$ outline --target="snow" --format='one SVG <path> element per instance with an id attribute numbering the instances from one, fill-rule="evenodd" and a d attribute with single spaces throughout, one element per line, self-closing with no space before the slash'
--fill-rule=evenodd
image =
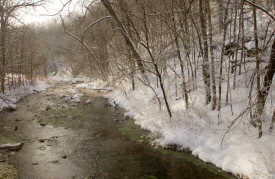
<path id="1" fill-rule="evenodd" d="M 77 93 L 76 89 L 68 89 L 67 92 L 69 93 L 76 94 Z"/>
<path id="2" fill-rule="evenodd" d="M 89 99 L 84 103 L 89 104 L 91 103 L 91 99 Z"/>
<path id="3" fill-rule="evenodd" d="M 248 177 L 251 179 L 263 179 L 274 178 L 275 164 L 275 153 L 274 132 L 270 133 L 264 132 L 262 139 L 257 139 L 257 129 L 251 127 L 248 120 L 245 117 L 237 121 L 232 130 L 227 131 L 228 127 L 231 123 L 242 111 L 247 105 L 247 88 L 244 81 L 248 79 L 250 74 L 244 74 L 236 79 L 237 83 L 237 88 L 231 92 L 232 104 L 232 108 L 228 105 L 222 104 L 221 114 L 211 110 L 211 106 L 204 106 L 204 94 L 202 81 L 198 83 L 198 90 L 192 91 L 189 99 L 190 105 L 190 110 L 185 110 L 185 101 L 180 96 L 175 95 L 175 89 L 171 87 L 170 82 L 165 79 L 165 86 L 168 93 L 168 100 L 174 116 L 170 119 L 164 106 L 162 93 L 160 88 L 153 85 L 156 94 L 149 88 L 145 86 L 140 82 L 136 81 L 136 89 L 133 91 L 130 83 L 126 80 L 121 81 L 115 86 L 110 86 L 111 83 L 98 80 L 91 81 L 88 78 L 66 90 L 67 95 L 63 94 L 64 97 L 69 96 L 72 101 L 79 102 L 84 94 L 78 92 L 78 89 L 112 89 L 112 91 L 104 95 L 109 100 L 112 105 L 117 105 L 126 110 L 125 115 L 132 117 L 137 125 L 140 125 L 143 129 L 151 131 L 152 136 L 159 136 L 152 141 L 152 145 L 166 147 L 172 144 L 176 144 L 179 150 L 184 150 L 189 149 L 193 155 L 197 156 L 203 161 L 212 163 L 223 170 L 242 177 Z M 271 99 L 268 99 L 265 115 L 266 121 L 264 127 L 266 132 L 271 120 L 271 114 L 274 110 L 274 106 L 270 103 Z M 157 96 L 163 105 L 160 107 L 158 103 Z M 72 78 L 66 82 L 71 82 L 75 79 Z M 91 103 L 90 98 L 85 103 Z M 222 89 L 226 89 L 225 82 Z M 226 95 L 222 94 L 223 98 Z"/>
<path id="4" fill-rule="evenodd" d="M 193 155 L 197 156 L 205 162 L 210 162 L 219 167 L 225 171 L 230 172 L 236 175 L 247 176 L 252 179 L 267 178 L 274 178 L 275 164 L 275 158 L 266 156 L 275 156 L 275 151 L 274 134 L 265 133 L 261 139 L 257 139 L 257 129 L 251 128 L 246 119 L 241 119 L 235 127 L 226 134 L 227 128 L 231 123 L 245 107 L 245 102 L 247 98 L 247 88 L 240 86 L 232 92 L 233 110 L 233 116 L 230 106 L 223 103 L 219 119 L 217 111 L 212 111 L 210 106 L 205 106 L 203 93 L 198 90 L 193 92 L 190 96 L 191 107 L 187 112 L 185 109 L 185 103 L 183 99 L 178 99 L 172 97 L 173 89 L 169 88 L 168 93 L 170 106 L 173 112 L 173 117 L 170 119 L 164 106 L 159 107 L 155 95 L 151 89 L 139 84 L 133 92 L 130 87 L 130 83 L 124 82 L 121 86 L 117 86 L 113 91 L 104 96 L 109 99 L 111 104 L 116 104 L 127 111 L 125 115 L 132 117 L 138 125 L 147 130 L 160 137 L 154 140 L 153 144 L 157 146 L 165 147 L 171 144 L 175 144 L 182 150 L 187 149 L 191 150 Z M 155 87 L 158 97 L 163 101 L 161 92 L 159 88 Z M 271 113 L 265 113 L 270 118 Z M 168 81 L 164 84 L 168 87 Z M 267 128 L 269 124 L 268 122 L 265 127 Z M 243 76 L 237 80 L 242 80 Z"/>
<path id="5" fill-rule="evenodd" d="M 109 84 L 101 80 L 97 80 L 95 81 L 90 82 L 79 84 L 77 84 L 76 87 L 78 89 L 112 89 L 107 85 Z"/>
<path id="6" fill-rule="evenodd" d="M 141 126 L 143 129 L 151 131 L 152 136 L 158 136 L 152 141 L 152 145 L 163 147 L 173 144 L 177 145 L 179 150 L 184 150 L 189 149 L 193 155 L 197 156 L 203 161 L 212 163 L 223 170 L 234 174 L 241 177 L 248 177 L 251 179 L 266 179 L 275 178 L 275 132 L 270 133 L 264 132 L 261 139 L 257 138 L 258 133 L 257 129 L 251 127 L 248 114 L 238 120 L 229 131 L 228 127 L 248 105 L 248 93 L 249 89 L 247 85 L 251 77 L 252 72 L 248 70 L 248 72 L 241 75 L 236 78 L 236 89 L 232 89 L 233 84 L 231 79 L 230 85 L 231 87 L 229 104 L 225 105 L 225 97 L 226 90 L 223 90 L 221 110 L 219 114 L 218 110 L 212 111 L 210 105 L 205 106 L 204 85 L 202 80 L 198 76 L 197 83 L 197 89 L 190 92 L 189 101 L 191 107 L 187 111 L 185 105 L 185 100 L 181 98 L 179 90 L 176 95 L 174 84 L 168 79 L 174 79 L 173 72 L 168 70 L 169 77 L 164 79 L 164 84 L 167 94 L 170 107 L 174 117 L 170 118 L 164 105 L 163 95 L 160 87 L 155 84 L 156 77 L 148 76 L 152 83 L 151 85 L 155 92 L 150 88 L 146 87 L 143 83 L 137 80 L 135 82 L 136 86 L 135 90 L 131 90 L 131 82 L 126 79 L 116 82 L 106 82 L 85 78 L 81 78 L 73 89 L 67 91 L 73 94 L 76 101 L 80 100 L 77 89 L 108 89 L 112 91 L 104 95 L 112 105 L 117 105 L 126 110 L 125 115 L 133 118 L 136 124 Z M 272 113 L 275 107 L 272 103 L 272 97 L 269 96 L 267 102 L 264 115 L 265 121 L 263 125 L 264 131 L 268 131 Z M 248 48 L 253 48 L 253 43 L 250 42 L 246 44 Z M 226 81 L 222 85 L 222 89 L 227 89 Z M 66 81 L 73 82 L 74 78 L 71 77 Z M 275 86 L 273 86 L 270 94 L 274 93 Z M 254 101 L 256 91 L 252 91 Z M 223 81 L 227 79 L 226 73 Z M 87 99 L 86 103 L 92 102 Z M 158 105 L 161 100 L 162 106 Z M 251 70 L 255 67 L 250 66 Z M 188 88 L 192 89 L 191 84 Z M 232 100 L 232 108 L 230 104 Z"/>
<path id="7" fill-rule="evenodd" d="M 0 111 L 2 111 L 9 108 L 10 109 L 14 110 L 18 107 L 14 104 L 16 103 L 22 98 L 28 95 L 43 91 L 52 86 L 52 85 L 44 81 L 37 80 L 35 84 L 33 85 L 27 85 L 21 86 L 15 89 L 6 89 L 5 94 L 0 93 Z"/>
<path id="8" fill-rule="evenodd" d="M 72 88 L 68 89 L 64 92 L 68 94 L 69 95 L 63 94 L 61 94 L 61 98 L 62 97 L 73 102 L 80 103 L 81 101 L 81 99 L 84 95 L 84 93 L 79 93 L 76 89 Z"/>
<path id="9" fill-rule="evenodd" d="M 148 73 L 148 79 L 152 82 L 151 86 L 155 91 L 147 87 L 135 78 L 136 89 L 132 91 L 130 80 L 119 78 L 118 82 L 104 82 L 101 80 L 92 80 L 84 77 L 76 78 L 69 74 L 52 76 L 51 81 L 59 81 L 70 82 L 75 87 L 66 91 L 69 95 L 64 94 L 64 97 L 79 103 L 84 93 L 78 93 L 77 89 L 108 89 L 113 90 L 104 96 L 109 99 L 111 105 L 117 105 L 126 110 L 125 115 L 132 117 L 137 125 L 140 125 L 143 129 L 151 131 L 152 136 L 157 136 L 152 143 L 152 145 L 166 147 L 172 144 L 176 144 L 180 150 L 189 149 L 193 155 L 197 156 L 202 160 L 206 162 L 210 162 L 224 170 L 241 177 L 248 177 L 251 179 L 268 179 L 275 178 L 275 131 L 267 133 L 271 120 L 271 116 L 275 107 L 271 96 L 268 97 L 263 117 L 265 122 L 263 124 L 264 132 L 262 138 L 257 139 L 258 130 L 251 126 L 248 112 L 236 122 L 229 131 L 228 127 L 248 105 L 248 100 L 249 82 L 255 67 L 248 63 L 246 72 L 236 78 L 236 88 L 232 89 L 233 84 L 231 79 L 230 86 L 230 97 L 229 104 L 225 104 L 225 96 L 227 86 L 226 81 L 228 73 L 224 73 L 224 81 L 222 85 L 223 92 L 221 109 L 220 114 L 217 110 L 212 111 L 210 105 L 205 106 L 204 85 L 201 77 L 196 77 L 197 89 L 193 90 L 191 85 L 187 82 L 190 92 L 189 100 L 190 106 L 189 110 L 186 110 L 185 101 L 181 98 L 180 91 L 181 80 L 179 77 L 177 85 L 179 90 L 176 92 L 173 80 L 175 77 L 174 73 L 168 69 L 163 80 L 169 103 L 173 116 L 171 119 L 168 115 L 164 103 L 163 95 L 160 87 L 155 84 L 157 80 Z M 249 39 L 245 44 L 246 49 L 255 49 L 255 45 L 252 22 L 245 25 L 246 38 Z M 218 72 L 218 62 L 220 57 L 222 37 L 220 34 L 213 37 L 217 47 L 215 51 L 216 72 Z M 262 59 L 269 59 L 269 52 L 267 51 L 260 55 Z M 175 60 L 172 58 L 166 62 L 170 64 L 171 68 L 179 64 L 172 64 Z M 258 27 L 259 36 L 264 36 L 265 30 Z M 260 24 L 269 19 L 262 16 L 259 20 Z M 263 48 L 264 40 L 259 40 L 259 46 Z M 255 88 L 252 92 L 252 101 L 255 100 Z M 269 93 L 274 95 L 275 89 L 274 85 Z M 250 18 L 252 13 L 247 13 L 244 18 Z M 232 42 L 232 39 L 227 38 L 226 43 Z M 228 66 L 227 57 L 223 65 Z M 179 75 L 180 69 L 175 69 Z M 253 61 L 255 58 L 246 58 Z M 198 76 L 202 73 L 198 70 Z M 228 75 L 232 80 L 232 74 Z M 85 103 L 91 103 L 90 99 Z M 267 37 L 272 33 L 268 32 Z M 237 60 L 240 61 L 240 54 Z M 264 67 L 265 62 L 261 63 Z M 143 52 L 141 55 L 146 56 Z M 184 76 L 188 77 L 188 73 Z M 217 73 L 217 81 L 219 81 Z"/>
<path id="10" fill-rule="evenodd" d="M 16 110 L 17 106 L 14 104 L 9 104 L 9 108 L 13 110 Z"/>
<path id="11" fill-rule="evenodd" d="M 85 77 L 77 77 L 77 78 L 72 75 L 68 70 L 63 69 L 59 69 L 59 71 L 56 75 L 52 76 L 49 77 L 49 80 L 53 83 L 57 83 L 64 82 L 74 84 L 86 82 L 90 81 L 89 80 L 89 79 Z"/>
<path id="12" fill-rule="evenodd" d="M 75 94 L 74 94 L 71 101 L 79 103 L 81 101 L 81 97 L 85 96 L 84 95 L 83 93 L 77 93 Z"/>

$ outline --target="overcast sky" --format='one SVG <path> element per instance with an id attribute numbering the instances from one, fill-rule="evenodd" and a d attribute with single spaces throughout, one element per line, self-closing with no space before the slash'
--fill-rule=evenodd
<path id="1" fill-rule="evenodd" d="M 44 23 L 53 19 L 53 18 L 57 18 L 60 16 L 49 16 L 58 13 L 62 8 L 64 3 L 65 4 L 70 0 L 48 0 L 49 2 L 43 7 L 36 7 L 34 11 L 34 9 L 30 9 L 26 12 L 22 12 L 23 16 L 21 19 L 24 23 Z M 62 11 L 62 15 L 66 15 L 68 12 L 68 10 L 73 11 L 77 4 L 78 0 L 72 0 L 69 7 L 69 5 L 65 6 L 67 7 Z"/>

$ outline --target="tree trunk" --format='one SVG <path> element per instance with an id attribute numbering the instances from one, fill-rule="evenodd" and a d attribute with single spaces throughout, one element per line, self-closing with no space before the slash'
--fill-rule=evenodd
<path id="1" fill-rule="evenodd" d="M 253 11 L 254 29 L 255 46 L 256 52 L 256 79 L 257 89 L 258 97 L 262 98 L 261 97 L 259 94 L 261 94 L 260 83 L 260 66 L 259 49 L 258 35 L 257 28 L 257 21 L 256 8 L 257 7 L 253 6 Z M 258 125 L 259 134 L 258 137 L 261 138 L 262 134 L 262 121 L 261 117 L 262 111 L 261 114 L 257 112 L 256 114 L 256 118 L 252 120 L 252 122 Z M 262 100 L 263 99 L 258 99 L 257 105 L 257 109 L 260 109 L 262 104 L 263 106 L 264 104 L 258 102 Z M 253 0 L 253 3 L 255 3 L 255 0 Z"/>
<path id="2" fill-rule="evenodd" d="M 269 130 L 270 130 L 271 133 L 274 127 L 275 117 L 275 110 L 274 110 L 272 118 L 272 122 L 271 122 Z"/>
<path id="3" fill-rule="evenodd" d="M 141 73 L 143 77 L 146 81 L 148 84 L 149 82 L 149 80 L 145 74 L 145 72 L 141 56 L 138 51 L 127 31 L 123 24 L 114 10 L 109 0 L 101 0 L 101 1 L 110 14 L 114 19 L 119 27 L 121 28 L 122 34 L 128 46 L 129 46 L 133 53 L 133 55 L 137 61 L 138 66 Z"/>
<path id="4" fill-rule="evenodd" d="M 218 14 L 219 18 L 218 16 L 219 21 L 219 25 L 220 33 L 222 33 L 223 26 L 224 24 L 223 23 L 224 11 L 223 0 L 218 0 Z"/>
<path id="5" fill-rule="evenodd" d="M 178 39 L 176 36 L 176 39 L 177 53 L 180 63 L 182 78 L 182 94 L 185 99 L 186 107 L 187 110 L 189 108 L 188 95 L 186 87 L 185 77 L 184 70 L 184 63 L 181 57 L 179 46 Z"/>
<path id="6" fill-rule="evenodd" d="M 270 58 L 268 66 L 266 68 L 266 72 L 262 86 L 262 87 L 258 94 L 257 99 L 256 113 L 254 116 L 254 118 L 258 121 L 260 120 L 261 122 L 261 116 L 264 110 L 266 100 L 269 93 L 272 82 L 273 77 L 275 72 L 275 41 L 274 39 L 272 46 Z M 259 125 L 259 139 L 262 136 L 261 125 Z"/>
<path id="7" fill-rule="evenodd" d="M 4 17 L 4 13 L 1 13 L 1 35 L 0 39 L 1 55 L 0 70 L 1 86 L 1 90 L 3 94 L 5 91 L 5 78 L 6 72 L 5 74 L 6 57 L 6 23 Z M 1 7 L 0 12 L 3 12 L 3 7 Z"/>
<path id="8" fill-rule="evenodd" d="M 184 64 L 183 60 L 181 56 L 179 40 L 177 30 L 175 15 L 173 9 L 173 5 L 172 7 L 172 12 L 173 16 L 172 18 L 174 31 L 173 34 L 175 38 L 175 42 L 177 50 L 177 54 L 180 64 L 182 79 L 182 95 L 185 99 L 186 107 L 187 110 L 189 107 L 188 95 L 187 91 L 186 87 L 187 88 L 184 69 Z M 188 50 L 186 47 L 186 51 Z"/>
<path id="9" fill-rule="evenodd" d="M 216 88 L 215 71 L 215 66 L 214 55 L 213 38 L 212 32 L 213 32 L 212 26 L 211 13 L 210 2 L 211 1 L 207 0 L 207 8 L 208 20 L 209 36 L 210 47 L 211 63 L 211 72 L 212 88 L 212 95 L 213 97 L 212 110 L 215 110 L 216 108 L 217 99 L 216 92 Z"/>
<path id="10" fill-rule="evenodd" d="M 218 93 L 219 91 L 218 98 L 218 109 L 220 112 L 221 106 L 221 97 L 222 89 L 221 84 L 222 86 L 223 70 L 223 64 L 225 48 L 226 35 L 227 31 L 227 26 L 226 24 L 228 12 L 228 8 L 230 1 L 231 0 L 228 0 L 227 3 L 227 7 L 225 11 L 223 27 L 223 40 L 221 56 L 220 63 L 220 67 L 219 74 L 220 72 L 219 80 Z"/>
<path id="11" fill-rule="evenodd" d="M 206 23 L 204 10 L 203 9 L 203 1 L 205 0 L 199 0 L 200 21 L 201 25 L 202 34 L 203 44 L 203 63 L 202 68 L 203 80 L 205 85 L 206 95 L 206 105 L 208 105 L 211 101 L 211 99 L 210 74 L 208 60 L 208 51 L 207 34 Z"/>

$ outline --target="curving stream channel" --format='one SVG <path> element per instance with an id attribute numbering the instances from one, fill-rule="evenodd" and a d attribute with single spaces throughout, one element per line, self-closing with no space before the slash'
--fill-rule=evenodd
<path id="1" fill-rule="evenodd" d="M 204 163 L 191 155 L 187 153 L 155 148 L 149 144 L 149 133 L 141 129 L 130 119 L 123 116 L 123 111 L 109 105 L 107 100 L 102 97 L 102 93 L 89 90 L 80 90 L 85 94 L 82 98 L 80 103 L 73 102 L 67 96 L 63 94 L 67 89 L 73 87 L 67 84 L 60 84 L 41 93 L 32 95 L 24 99 L 18 103 L 18 109 L 13 112 L 4 112 L 0 113 L 0 124 L 1 132 L 0 143 L 25 141 L 25 144 L 21 150 L 16 152 L 8 151 L 0 151 L 0 159 L 5 162 L 0 163 L 0 178 L 41 179 L 69 179 L 74 178 L 81 179 L 96 178 L 125 179 L 146 178 L 150 179 L 179 178 L 201 178 L 209 179 L 234 178 L 229 174 L 223 172 L 209 164 Z M 88 99 L 92 101 L 88 104 L 84 103 Z"/>

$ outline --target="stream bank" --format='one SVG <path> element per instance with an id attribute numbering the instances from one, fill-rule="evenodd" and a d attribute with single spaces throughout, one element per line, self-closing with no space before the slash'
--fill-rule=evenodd
<path id="1" fill-rule="evenodd" d="M 8 178 L 36 179 L 39 178 L 43 179 L 94 178 L 194 178 L 233 178 L 232 176 L 210 165 L 203 162 L 190 154 L 186 153 L 163 149 L 157 149 L 149 145 L 150 140 L 148 131 L 144 131 L 129 118 L 124 116 L 124 111 L 109 105 L 107 100 L 103 98 L 102 93 L 90 90 L 82 89 L 77 92 L 85 94 L 80 101 L 73 100 L 71 96 L 75 96 L 69 90 L 74 86 L 66 84 L 60 84 L 42 93 L 31 95 L 18 103 L 18 109 L 13 112 L 7 112 L 0 113 L 1 125 L 1 139 L 4 143 L 8 141 L 13 142 L 24 141 L 25 144 L 19 152 L 1 151 L 1 154 L 5 161 L 1 166 L 7 165 L 12 168 L 12 173 L 16 173 Z M 18 130 L 14 130 L 16 126 Z"/>

